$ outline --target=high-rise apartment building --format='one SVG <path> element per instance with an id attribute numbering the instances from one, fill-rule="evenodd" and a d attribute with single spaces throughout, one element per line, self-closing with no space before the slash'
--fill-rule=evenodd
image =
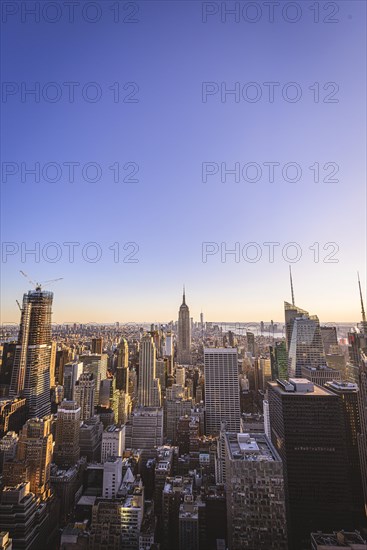
<path id="1" fill-rule="evenodd" d="M 179 364 L 191 364 L 191 329 L 190 312 L 185 300 L 185 288 L 183 294 L 183 301 L 181 305 L 179 310 L 178 323 L 178 354 L 177 359 Z"/>
<path id="2" fill-rule="evenodd" d="M 30 291 L 23 296 L 20 327 L 17 346 L 16 347 L 10 389 L 10 396 L 14 397 L 18 395 L 25 397 L 28 410 L 28 414 L 30 418 L 36 417 L 40 418 L 51 413 L 50 392 L 50 370 L 52 342 L 51 337 L 51 310 L 54 293 L 42 290 L 38 285 L 35 290 Z"/>
<path id="3" fill-rule="evenodd" d="M 59 406 L 57 411 L 56 432 L 54 452 L 54 461 L 61 469 L 67 469 L 75 465 L 79 458 L 80 454 L 79 436 L 81 420 L 81 407 L 74 401 L 63 400 Z"/>
<path id="4" fill-rule="evenodd" d="M 237 349 L 233 348 L 204 348 L 204 355 L 205 396 L 206 418 L 206 433 L 209 435 L 218 435 L 221 427 L 221 422 L 226 422 L 227 430 L 236 432 L 240 432 L 240 415 L 239 382 Z"/>

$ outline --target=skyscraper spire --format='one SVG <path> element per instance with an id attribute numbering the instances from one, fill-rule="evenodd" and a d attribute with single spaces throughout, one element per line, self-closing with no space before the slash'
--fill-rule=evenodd
<path id="1" fill-rule="evenodd" d="M 291 291 L 292 301 L 292 305 L 295 305 L 294 293 L 293 286 L 292 275 L 291 266 L 289 266 L 290 278 Z"/>
<path id="2" fill-rule="evenodd" d="M 364 331 L 367 332 L 367 325 L 366 316 L 364 308 L 363 298 L 361 288 L 359 274 L 357 271 L 359 289 L 361 305 L 362 322 L 362 326 Z"/>
<path id="3" fill-rule="evenodd" d="M 186 304 L 185 299 L 185 285 L 183 285 L 183 304 Z"/>

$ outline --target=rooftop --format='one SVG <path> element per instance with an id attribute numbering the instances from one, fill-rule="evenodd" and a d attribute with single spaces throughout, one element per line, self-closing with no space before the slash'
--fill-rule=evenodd
<path id="1" fill-rule="evenodd" d="M 264 434 L 229 433 L 227 431 L 226 436 L 226 441 L 231 460 L 254 461 L 280 461 L 280 459 L 271 443 Z"/>

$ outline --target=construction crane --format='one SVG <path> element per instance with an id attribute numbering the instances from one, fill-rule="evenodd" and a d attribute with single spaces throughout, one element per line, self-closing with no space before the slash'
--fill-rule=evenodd
<path id="1" fill-rule="evenodd" d="M 26 273 L 21 270 L 20 271 L 20 272 L 28 281 L 30 283 L 34 286 L 36 291 L 41 291 L 42 287 L 46 286 L 54 282 L 56 282 L 61 280 L 64 278 L 58 278 L 56 279 L 38 282 L 35 282 L 31 279 L 29 277 Z"/>

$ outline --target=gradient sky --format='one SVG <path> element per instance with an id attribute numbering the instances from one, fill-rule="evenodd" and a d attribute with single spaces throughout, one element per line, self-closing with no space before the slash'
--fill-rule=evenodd
<path id="1" fill-rule="evenodd" d="M 57 242 L 62 247 L 62 260 L 54 263 L 28 256 L 22 263 L 20 253 L 2 259 L 2 323 L 20 320 L 15 300 L 31 287 L 18 271 L 22 269 L 37 281 L 64 277 L 49 288 L 55 292 L 53 321 L 165 321 L 176 319 L 184 282 L 192 316 L 198 320 L 201 308 L 208 321 L 283 320 L 283 299 L 290 299 L 288 265 L 277 248 L 274 263 L 269 263 L 264 242 L 297 242 L 302 248 L 302 258 L 292 266 L 297 304 L 326 321 L 356 321 L 361 318 L 356 273 L 359 269 L 363 288 L 366 281 L 366 53 L 366 2 L 350 0 L 339 2 L 338 24 L 314 23 L 311 2 L 301 0 L 302 18 L 290 24 L 276 11 L 275 22 L 270 24 L 263 1 L 258 2 L 264 14 L 258 23 L 220 21 L 220 12 L 203 23 L 201 1 L 139 1 L 138 23 L 113 23 L 112 2 L 101 2 L 102 20 L 91 24 L 80 18 L 80 1 L 73 24 L 68 22 L 65 11 L 58 23 L 22 21 L 19 13 L 9 17 L 2 27 L 2 81 L 44 86 L 47 82 L 80 82 L 74 103 L 68 102 L 65 86 L 59 103 L 22 101 L 19 93 L 2 100 L 2 162 L 33 163 L 96 162 L 102 167 L 102 179 L 94 184 L 83 181 L 79 167 L 74 184 L 68 181 L 65 167 L 60 182 L 35 181 L 31 177 L 23 184 L 19 174 L 2 179 L 2 241 L 27 244 Z M 201 182 L 202 162 L 234 162 L 297 162 L 304 172 L 301 181 L 291 184 L 278 176 L 272 184 L 265 177 L 257 183 L 227 181 L 222 183 L 218 175 Z M 277 89 L 274 104 L 263 98 L 258 103 L 220 101 L 220 93 L 201 102 L 202 81 L 234 83 L 297 82 L 304 93 L 298 103 L 285 102 Z M 202 262 L 202 241 L 228 244 L 258 242 L 264 254 L 258 263 L 235 262 L 232 255 L 222 264 L 219 253 Z M 98 263 L 87 263 L 76 248 L 74 264 L 69 262 L 64 242 L 98 242 L 103 254 Z M 337 162 L 339 183 L 315 183 L 308 167 L 316 163 Z M 115 263 L 109 245 L 134 241 L 139 244 L 138 263 Z M 339 83 L 338 103 L 315 103 L 309 87 L 316 81 L 322 86 L 327 82 Z M 138 103 L 113 103 L 112 83 L 136 82 L 139 86 Z M 139 183 L 114 182 L 109 165 L 137 162 Z M 86 82 L 97 82 L 104 93 L 96 104 L 84 101 L 79 90 Z M 324 243 L 338 243 L 337 263 L 324 263 Z M 316 264 L 309 246 L 320 242 L 321 260 Z M 326 16 L 325 2 L 320 2 L 321 19 Z"/>

